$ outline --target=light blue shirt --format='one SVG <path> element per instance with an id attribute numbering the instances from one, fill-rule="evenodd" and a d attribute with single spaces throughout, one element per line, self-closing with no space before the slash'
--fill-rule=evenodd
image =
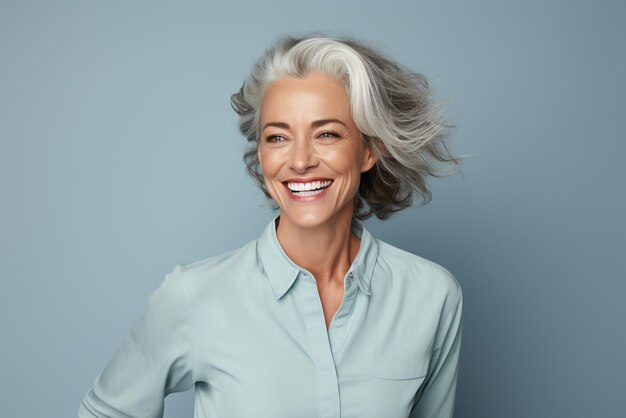
<path id="1" fill-rule="evenodd" d="M 85 396 L 78 410 L 78 417 L 148 418 L 162 417 L 165 395 L 195 388 L 194 418 L 450 418 L 453 412 L 461 338 L 462 291 L 455 277 L 442 266 L 374 238 L 357 218 L 353 217 L 351 229 L 361 240 L 358 253 L 344 278 L 344 297 L 327 330 L 315 278 L 286 255 L 276 236 L 277 214 L 258 238 L 235 250 L 174 268 L 150 297 L 147 308 Z"/>

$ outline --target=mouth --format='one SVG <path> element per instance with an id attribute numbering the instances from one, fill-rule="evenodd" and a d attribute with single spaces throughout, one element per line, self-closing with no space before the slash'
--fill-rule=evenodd
<path id="1" fill-rule="evenodd" d="M 314 197 L 320 195 L 333 183 L 334 179 L 326 179 L 324 180 L 320 180 L 304 183 L 306 182 L 294 182 L 288 181 L 282 182 L 286 189 L 292 197 L 301 198 L 307 198 Z"/>

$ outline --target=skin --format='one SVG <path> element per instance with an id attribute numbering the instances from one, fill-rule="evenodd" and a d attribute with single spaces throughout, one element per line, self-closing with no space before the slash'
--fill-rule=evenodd
<path id="1" fill-rule="evenodd" d="M 261 134 L 258 146 L 258 156 L 264 176 L 265 185 L 280 209 L 280 220 L 277 230 L 277 237 L 286 254 L 298 265 L 312 273 L 316 281 L 326 321 L 327 329 L 340 304 L 344 293 L 343 280 L 360 247 L 360 239 L 350 232 L 355 196 L 359 187 L 361 174 L 374 166 L 376 159 L 370 147 L 365 144 L 351 116 L 349 99 L 342 81 L 329 75 L 313 72 L 301 78 L 286 77 L 274 81 L 267 86 L 261 105 Z M 300 202 L 292 200 L 282 181 L 296 177 L 300 178 L 321 177 L 335 179 L 322 198 L 311 202 Z M 341 122 L 330 122 L 317 126 L 314 121 L 336 119 Z M 277 121 L 285 126 L 276 126 Z"/>

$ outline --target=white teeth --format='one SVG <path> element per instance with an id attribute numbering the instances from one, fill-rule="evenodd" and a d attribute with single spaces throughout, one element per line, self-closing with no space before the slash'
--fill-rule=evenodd
<path id="1" fill-rule="evenodd" d="M 329 180 L 324 181 L 315 181 L 306 183 L 294 182 L 288 182 L 288 188 L 293 191 L 300 192 L 304 191 L 308 191 L 327 187 L 333 181 Z"/>
<path id="2" fill-rule="evenodd" d="M 316 195 L 322 193 L 324 189 L 319 189 L 321 190 L 308 191 L 294 192 L 294 194 L 296 194 L 299 196 L 305 197 L 310 196 Z"/>

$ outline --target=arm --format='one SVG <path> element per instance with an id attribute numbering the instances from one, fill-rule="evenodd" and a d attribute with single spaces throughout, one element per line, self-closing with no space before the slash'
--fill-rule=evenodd
<path id="1" fill-rule="evenodd" d="M 460 286 L 456 282 L 456 292 L 449 298 L 455 301 L 448 313 L 443 315 L 437 331 L 432 359 L 432 369 L 416 395 L 416 402 L 408 418 L 451 418 L 453 415 L 460 349 L 461 344 L 462 326 L 461 316 L 462 312 L 462 292 Z"/>
<path id="2" fill-rule="evenodd" d="M 194 383 L 191 361 L 191 313 L 184 287 L 175 269 L 173 273 L 169 273 L 150 297 L 147 308 L 135 324 L 126 338 L 83 398 L 78 411 L 78 418 L 163 418 L 164 397 L 173 392 L 180 392 L 190 389 Z"/>

